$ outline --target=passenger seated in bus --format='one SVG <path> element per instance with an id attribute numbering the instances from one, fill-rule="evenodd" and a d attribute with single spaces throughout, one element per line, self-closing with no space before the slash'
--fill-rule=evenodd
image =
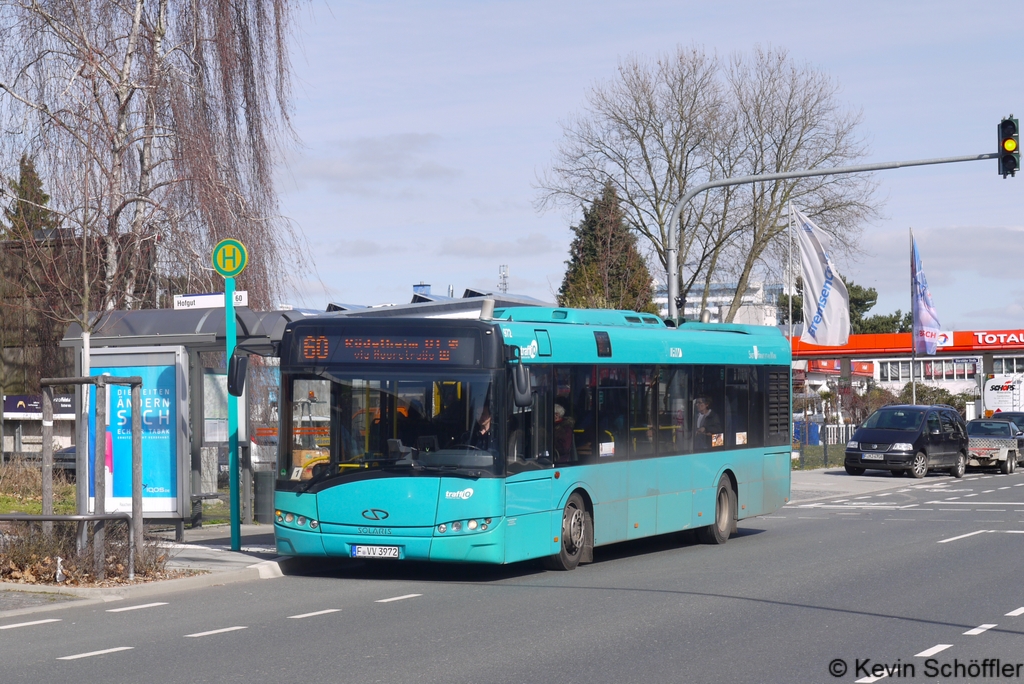
<path id="1" fill-rule="evenodd" d="M 716 413 L 712 412 L 709 400 L 705 397 L 698 397 L 695 402 L 695 407 L 697 411 L 695 437 L 695 447 L 700 450 L 709 449 L 714 446 L 722 446 L 715 443 L 714 438 L 722 434 L 722 424 Z"/>
<path id="2" fill-rule="evenodd" d="M 571 416 L 566 417 L 566 408 L 557 402 L 554 406 L 554 430 L 553 437 L 555 456 L 555 462 L 569 462 L 575 460 L 574 447 L 574 436 L 573 431 L 574 421 Z"/>

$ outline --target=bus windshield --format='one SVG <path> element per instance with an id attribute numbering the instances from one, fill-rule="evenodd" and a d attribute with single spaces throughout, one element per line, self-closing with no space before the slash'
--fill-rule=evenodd
<path id="1" fill-rule="evenodd" d="M 289 435 L 280 450 L 279 479 L 300 483 L 359 474 L 369 469 L 397 470 L 426 475 L 464 475 L 472 477 L 501 476 L 503 472 L 499 438 L 500 421 L 491 419 L 494 377 L 487 373 L 420 375 L 347 375 L 333 372 L 320 376 L 303 375 L 285 376 L 282 383 L 284 395 L 283 435 Z"/>

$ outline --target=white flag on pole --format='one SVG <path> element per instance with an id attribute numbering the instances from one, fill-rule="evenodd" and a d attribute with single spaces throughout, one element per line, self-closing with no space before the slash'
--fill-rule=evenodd
<path id="1" fill-rule="evenodd" d="M 824 346 L 840 346 L 846 344 L 850 335 L 849 298 L 847 289 L 830 258 L 830 241 L 828 235 L 814 224 L 807 216 L 793 209 L 797 225 L 797 236 L 800 247 L 803 283 L 803 308 L 804 330 L 801 336 L 801 341 Z"/>

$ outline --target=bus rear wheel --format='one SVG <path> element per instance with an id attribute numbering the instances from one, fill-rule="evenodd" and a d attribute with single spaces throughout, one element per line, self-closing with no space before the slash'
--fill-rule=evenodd
<path id="1" fill-rule="evenodd" d="M 697 533 L 701 542 L 708 544 L 723 544 L 728 540 L 733 527 L 736 508 L 736 498 L 731 486 L 731 482 L 726 474 L 720 478 L 716 492 L 716 504 L 714 521 L 712 525 L 698 528 Z"/>
<path id="2" fill-rule="evenodd" d="M 559 553 L 555 554 L 544 559 L 545 567 L 552 570 L 566 571 L 573 570 L 579 563 L 582 558 L 588 536 L 589 517 L 582 498 L 578 493 L 573 493 L 569 498 L 563 511 Z"/>

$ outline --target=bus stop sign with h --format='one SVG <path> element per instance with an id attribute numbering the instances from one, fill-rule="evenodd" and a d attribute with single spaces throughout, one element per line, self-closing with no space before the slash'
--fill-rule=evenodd
<path id="1" fill-rule="evenodd" d="M 215 270 L 225 278 L 224 306 L 225 310 L 226 358 L 229 362 L 234 353 L 237 337 L 234 307 L 235 277 L 241 273 L 247 264 L 248 255 L 245 246 L 237 239 L 225 239 L 218 243 L 213 252 L 212 259 Z M 229 393 L 227 401 L 229 452 L 230 524 L 231 532 L 231 551 L 240 551 L 240 502 L 238 448 L 238 416 L 237 397 Z"/>

